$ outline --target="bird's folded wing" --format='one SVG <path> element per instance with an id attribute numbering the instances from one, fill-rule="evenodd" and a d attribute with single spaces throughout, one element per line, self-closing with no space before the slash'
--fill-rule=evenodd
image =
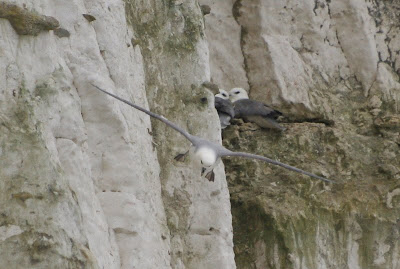
<path id="1" fill-rule="evenodd" d="M 278 116 L 282 115 L 282 113 L 276 110 L 261 102 L 255 100 L 247 99 L 242 99 L 233 103 L 235 112 L 235 115 L 238 117 L 255 116 L 259 116 L 275 118 L 275 120 Z"/>

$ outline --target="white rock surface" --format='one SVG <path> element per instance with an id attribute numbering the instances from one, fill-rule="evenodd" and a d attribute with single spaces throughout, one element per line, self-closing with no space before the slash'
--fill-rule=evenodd
<path id="1" fill-rule="evenodd" d="M 124 1 L 43 1 L 24 1 L 24 7 L 57 19 L 70 36 L 61 38 L 46 30 L 37 36 L 18 36 L 5 18 L 0 20 L 0 163 L 7 168 L 1 170 L 0 244 L 0 267 L 12 268 L 76 268 L 80 264 L 86 268 L 179 268 L 178 263 L 183 268 L 234 268 L 232 233 L 229 196 L 222 166 L 217 169 L 217 181 L 211 184 L 199 176 L 200 168 L 193 170 L 189 162 L 178 168 L 172 161 L 162 160 L 163 171 L 177 168 L 185 172 L 174 172 L 170 175 L 176 180 L 163 185 L 167 193 L 185 192 L 187 203 L 187 228 L 176 238 L 168 225 L 162 195 L 161 172 L 149 117 L 95 90 L 89 83 L 94 83 L 147 108 L 145 60 L 142 56 L 141 47 L 131 43 L 131 38 L 139 35 L 127 23 Z M 195 44 L 198 48 L 194 55 L 199 61 L 194 64 L 190 61 L 181 68 L 174 68 L 171 73 L 187 72 L 186 81 L 199 85 L 209 78 L 208 50 L 204 39 Z M 213 128 L 204 133 L 219 139 L 218 119 L 211 103 L 197 120 L 213 118 Z M 25 178 L 36 177 L 31 183 L 38 187 L 30 188 L 22 184 Z M 171 260 L 171 254 L 185 252 L 185 258 Z M 91 14 L 97 19 L 89 23 L 81 14 Z M 157 138 L 169 142 L 167 134 Z M 47 164 L 45 168 L 37 167 L 36 162 Z M 173 152 L 168 152 L 168 159 L 173 159 Z M 183 138 L 179 137 L 176 144 L 182 144 Z M 173 77 L 167 75 L 166 80 L 172 81 Z M 196 8 L 193 0 L 189 8 Z M 17 185 L 15 177 L 22 178 Z M 16 136 L 21 142 L 11 139 Z M 179 223 L 182 216 L 176 215 Z M 53 218 L 46 221 L 45 215 Z"/>
<path id="2" fill-rule="evenodd" d="M 210 80 L 209 54 L 204 34 L 203 19 L 200 8 L 196 1 L 174 1 L 170 3 L 150 2 L 145 6 L 130 5 L 127 15 L 136 33 L 145 63 L 145 72 L 147 92 L 152 110 L 161 114 L 170 119 L 193 134 L 208 138 L 217 142 L 221 141 L 219 120 L 213 104 L 213 95 L 200 85 L 204 82 Z M 162 193 L 171 239 L 171 268 L 235 268 L 233 249 L 229 194 L 222 165 L 217 165 L 215 182 L 209 182 L 201 175 L 201 166 L 191 158 L 183 163 L 175 162 L 173 157 L 188 150 L 189 144 L 181 135 L 159 122 L 154 121 L 154 141 L 157 146 L 161 172 Z M 150 14 L 144 22 L 142 14 Z M 170 12 L 158 13 L 165 8 Z"/>
<path id="3" fill-rule="evenodd" d="M 210 51 L 210 60 L 211 78 L 212 82 L 217 84 L 221 88 L 228 90 L 235 87 L 239 87 L 247 89 L 249 88 L 245 70 L 245 65 L 243 56 L 240 45 L 241 37 L 240 38 L 241 31 L 240 27 L 236 21 L 232 12 L 232 7 L 235 1 L 199 0 L 200 4 L 211 6 L 211 13 L 205 16 L 205 30 L 208 42 L 208 46 Z"/>
<path id="4" fill-rule="evenodd" d="M 369 15 L 366 1 L 360 0 L 351 0 L 347 1 L 335 1 L 329 4 L 331 18 L 335 26 L 339 42 L 351 70 L 356 76 L 363 86 L 365 95 L 368 96 L 369 90 L 376 79 L 377 71 L 378 55 L 376 42 L 374 38 L 376 31 L 373 18 Z"/>
<path id="5" fill-rule="evenodd" d="M 201 103 L 202 97 L 212 101 L 212 95 L 199 85 L 210 80 L 227 89 L 238 86 L 248 89 L 252 98 L 272 104 L 290 116 L 302 119 L 317 117 L 357 123 L 358 118 L 369 116 L 371 123 L 384 109 L 398 113 L 400 100 L 400 38 L 395 1 L 325 0 L 282 1 L 260 0 L 223 1 L 201 0 L 201 4 L 211 5 L 211 13 L 205 17 L 205 28 L 197 1 L 163 1 L 81 0 L 69 1 L 21 0 L 11 2 L 25 9 L 55 17 L 71 36 L 60 38 L 51 31 L 43 31 L 37 36 L 18 36 L 7 19 L 0 19 L 0 268 L 186 268 L 235 268 L 234 260 L 229 195 L 222 164 L 216 168 L 216 180 L 213 184 L 200 177 L 200 167 L 191 160 L 181 164 L 173 161 L 174 154 L 186 151 L 189 145 L 180 135 L 133 109 L 93 89 L 91 82 L 164 115 L 193 133 L 217 141 L 221 140 L 218 119 L 212 102 Z M 346 263 L 354 268 L 361 267 L 359 223 L 351 216 L 344 225 L 352 231 L 345 247 L 348 253 Z M 384 236 L 377 238 L 372 259 L 377 268 L 391 263 L 393 268 L 398 267 L 398 242 L 389 251 Z M 289 257 L 297 269 L 319 261 L 320 268 L 332 267 L 329 251 L 321 250 L 306 262 L 298 252 Z M 386 206 L 398 208 L 397 191 L 393 190 L 387 197 Z M 260 241 L 258 265 L 268 262 L 263 255 L 269 251 Z M 330 234 L 321 232 L 316 236 L 321 245 L 329 241 Z M 91 14 L 97 19 L 89 23 L 81 14 Z M 365 105 L 371 111 L 360 111 L 352 104 Z M 283 258 L 274 253 L 273 262 L 278 264 Z M 382 131 L 382 135 L 395 137 L 398 133 L 389 134 Z"/>
<path id="6" fill-rule="evenodd" d="M 248 80 L 250 97 L 276 106 L 292 117 L 304 118 L 326 116 L 331 117 L 332 110 L 325 97 L 320 94 L 321 90 L 329 95 L 348 91 L 349 85 L 341 82 L 355 78 L 365 96 L 371 95 L 379 75 L 378 60 L 393 63 L 395 73 L 399 70 L 399 56 L 393 51 L 398 51 L 394 44 L 399 45 L 398 28 L 393 26 L 393 8 L 384 5 L 397 5 L 393 3 L 377 4 L 361 0 L 321 1 L 308 0 L 300 1 L 280 1 L 262 0 L 258 2 L 243 0 L 234 2 L 201 1 L 211 6 L 211 14 L 206 16 L 208 40 L 210 44 L 210 55 L 217 55 L 209 59 L 213 70 L 212 76 L 219 85 L 228 85 L 241 86 L 237 80 L 243 76 L 237 74 L 242 70 L 240 62 L 246 63 L 245 76 Z M 217 68 L 223 61 L 219 57 L 221 48 L 226 48 L 226 51 L 242 51 L 242 56 L 231 52 L 232 57 L 225 57 L 227 63 L 223 66 L 236 66 L 235 72 L 231 71 L 221 74 L 222 68 Z M 231 14 L 235 14 L 239 27 L 229 28 L 224 23 Z M 386 87 L 397 82 L 397 77 L 392 77 L 385 83 Z M 391 100 L 399 100 L 397 94 L 392 93 Z M 386 92 L 385 87 L 380 87 L 380 91 Z M 221 27 L 216 27 L 219 18 Z M 223 14 L 218 18 L 214 18 L 216 14 Z"/>

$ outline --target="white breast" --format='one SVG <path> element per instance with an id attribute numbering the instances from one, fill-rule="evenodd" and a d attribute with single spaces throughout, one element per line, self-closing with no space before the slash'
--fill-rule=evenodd
<path id="1" fill-rule="evenodd" d="M 203 148 L 199 148 L 195 153 L 196 157 L 199 158 L 204 166 L 213 166 L 217 159 L 217 155 L 215 151 L 213 149 L 206 147 L 201 147 Z"/>

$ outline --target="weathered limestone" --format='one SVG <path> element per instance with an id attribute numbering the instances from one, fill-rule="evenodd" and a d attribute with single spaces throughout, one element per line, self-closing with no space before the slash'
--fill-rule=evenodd
<path id="1" fill-rule="evenodd" d="M 360 135 L 353 129 L 341 130 L 315 123 L 285 124 L 289 131 L 282 135 L 271 133 L 266 138 L 264 130 L 249 131 L 243 126 L 233 126 L 226 129 L 224 143 L 226 147 L 254 152 L 272 157 L 279 160 L 337 180 L 338 184 L 328 185 L 266 164 L 232 159 L 225 162 L 231 195 L 234 231 L 236 261 L 238 268 L 374 268 L 396 268 L 399 263 L 399 243 L 398 219 L 400 207 L 398 205 L 398 183 L 400 172 L 396 165 L 399 161 L 400 150 L 394 141 L 384 138 Z M 255 262 L 259 267 L 252 266 Z M 353 139 L 348 138 L 349 133 Z"/>
<path id="2" fill-rule="evenodd" d="M 179 134 L 139 112 L 93 89 L 89 83 L 94 83 L 167 117 L 194 134 L 220 141 L 220 128 L 211 92 L 201 85 L 209 80 L 224 88 L 239 86 L 248 89 L 251 97 L 274 105 L 288 115 L 288 131 L 282 134 L 258 130 L 250 131 L 254 126 L 241 123 L 224 131 L 225 145 L 233 149 L 262 154 L 337 180 L 339 185 L 327 185 L 263 163 L 233 159 L 226 162 L 233 207 L 236 261 L 239 268 L 398 268 L 400 263 L 399 236 L 400 191 L 399 181 L 400 25 L 400 5 L 397 1 L 325 0 L 282 1 L 260 0 L 219 1 L 201 0 L 212 9 L 204 18 L 197 1 L 78 0 L 74 1 L 9 1 L 0 4 L 0 268 L 235 268 L 229 196 L 222 163 L 216 169 L 216 181 L 212 183 L 200 176 L 200 166 L 191 160 L 177 164 L 172 157 L 187 150 L 189 145 Z M 81 14 L 91 14 L 97 19 L 89 23 Z"/>
<path id="3" fill-rule="evenodd" d="M 399 74 L 399 3 L 395 1 L 379 2 L 345 0 L 335 1 L 298 1 L 240 0 L 230 5 L 217 2 L 210 4 L 211 9 L 226 14 L 232 12 L 241 28 L 241 33 L 230 34 L 233 41 L 239 36 L 248 78 L 250 97 L 273 105 L 283 111 L 293 123 L 286 124 L 288 131 L 282 134 L 258 130 L 250 131 L 255 126 L 239 123 L 226 129 L 224 144 L 230 148 L 266 155 L 339 181 L 337 185 L 326 185 L 262 163 L 233 159 L 225 162 L 231 196 L 236 260 L 238 268 L 396 268 L 400 265 L 398 188 L 400 155 L 399 112 L 400 97 Z M 209 39 L 211 54 L 216 52 L 213 42 L 230 49 L 238 43 Z M 231 83 L 235 77 L 228 74 L 217 82 L 222 85 Z M 215 36 L 227 34 L 225 29 L 213 28 Z M 218 64 L 215 58 L 210 58 L 211 66 Z M 308 123 L 307 121 L 326 123 Z"/>
<path id="4" fill-rule="evenodd" d="M 2 76 L 1 92 L 2 126 L 9 126 L 7 132 L 1 132 L 2 146 L 2 167 L 8 167 L 12 170 L 2 170 L 1 181 L 4 185 L 1 189 L 3 199 L 2 206 L 2 225 L 20 226 L 22 233 L 8 238 L 2 242 L 2 267 L 11 268 L 77 267 L 98 268 L 119 268 L 119 256 L 113 233 L 109 228 L 99 201 L 95 195 L 90 162 L 88 156 L 88 148 L 86 130 L 81 113 L 81 104 L 73 83 L 73 76 L 66 64 L 61 48 L 57 46 L 56 39 L 51 33 L 43 33 L 37 37 L 18 37 L 7 20 L 0 20 L 2 32 L 1 38 L 2 56 L 1 62 Z M 16 183 L 15 178 L 19 178 L 20 183 L 15 185 L 16 201 L 22 201 L 15 205 L 10 199 L 13 193 L 5 186 Z M 60 12 L 66 11 L 55 3 L 52 8 L 61 8 Z M 49 15 L 48 10 L 37 10 Z M 16 147 L 6 146 L 14 143 Z M 42 4 L 35 2 L 38 8 Z M 15 142 L 9 139 L 15 136 Z"/>
<path id="5" fill-rule="evenodd" d="M 218 166 L 216 182 L 212 183 L 200 177 L 201 168 L 191 162 L 176 164 L 173 160 L 174 154 L 187 149 L 188 145 L 182 137 L 156 122 L 152 129 L 149 117 L 93 89 L 91 82 L 147 108 L 147 95 L 152 108 L 196 134 L 210 137 L 216 141 L 220 139 L 217 115 L 213 108 L 213 96 L 200 85 L 209 78 L 208 51 L 204 38 L 203 19 L 198 5 L 193 1 L 171 5 L 160 2 L 142 3 L 115 1 L 58 1 L 29 1 L 22 4 L 12 3 L 25 19 L 31 14 L 44 14 L 57 18 L 63 31 L 55 33 L 49 31 L 22 33 L 11 26 L 12 20 L 0 19 L 0 164 L 0 200 L 0 268 L 13 268 L 191 268 L 234 268 L 231 219 L 229 196 L 222 165 Z M 91 14 L 97 19 L 89 23 L 81 14 Z M 145 28 L 154 21 L 156 28 Z"/>
<path id="6" fill-rule="evenodd" d="M 374 39 L 374 35 L 377 30 L 375 29 L 374 20 L 368 13 L 367 2 L 360 0 L 350 0 L 348 1 L 335 1 L 329 4 L 329 13 L 336 29 L 338 40 L 351 70 L 362 85 L 364 90 L 364 94 L 368 96 L 369 90 L 376 78 L 377 73 L 378 53 L 376 47 L 376 42 Z"/>
<path id="7" fill-rule="evenodd" d="M 207 44 L 205 40 L 203 20 L 201 10 L 196 1 L 173 1 L 169 3 L 149 2 L 145 5 L 140 5 L 138 1 L 126 1 L 128 21 L 133 28 L 144 58 L 146 83 L 150 106 L 155 111 L 170 119 L 194 134 L 220 142 L 220 129 L 218 117 L 214 109 L 213 94 L 200 85 L 210 79 Z M 235 268 L 233 251 L 229 195 L 222 165 L 216 168 L 216 182 L 210 182 L 200 176 L 201 168 L 191 160 L 181 163 L 174 162 L 173 157 L 188 150 L 189 144 L 182 136 L 158 121 L 154 121 L 153 137 L 158 149 L 158 158 L 160 162 L 163 197 L 171 239 L 171 268 Z"/>
<path id="8" fill-rule="evenodd" d="M 210 14 L 205 16 L 205 32 L 207 37 L 209 50 L 210 50 L 210 69 L 212 82 L 227 90 L 236 87 L 249 88 L 245 70 L 245 65 L 240 43 L 240 27 L 236 21 L 232 12 L 232 6 L 235 1 L 201 0 L 200 3 L 212 7 Z"/>
<path id="9" fill-rule="evenodd" d="M 62 164 L 56 156 L 57 148 L 54 136 L 49 136 L 49 126 L 38 119 L 41 100 L 33 97 L 29 91 L 19 84 L 19 89 L 8 88 L 1 93 L 1 133 L 0 138 L 1 152 L 0 161 L 2 169 L 0 173 L 1 201 L 0 225 L 1 229 L 0 254 L 1 266 L 5 268 L 41 268 L 54 266 L 63 268 L 83 266 L 89 268 L 99 268 L 100 261 L 93 257 L 93 250 L 89 243 L 90 235 L 85 232 L 85 222 L 89 219 L 96 217 L 95 211 L 84 217 L 81 213 L 91 211 L 82 210 L 80 206 L 82 192 L 76 193 L 74 187 L 68 183 L 69 175 L 63 173 Z M 9 77 L 8 82 L 12 85 L 14 81 Z M 100 217 L 97 227 L 102 225 Z M 110 244 L 104 240 L 104 245 Z M 89 206 L 96 207 L 96 203 Z M 12 96 L 15 89 L 16 95 Z M 83 208 L 88 208 L 84 203 Z"/>

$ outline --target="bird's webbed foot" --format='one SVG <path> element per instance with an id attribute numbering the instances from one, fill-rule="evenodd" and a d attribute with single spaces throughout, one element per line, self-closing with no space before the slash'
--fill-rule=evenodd
<path id="1" fill-rule="evenodd" d="M 174 160 L 181 162 L 184 162 L 189 151 L 186 151 L 188 152 L 182 154 L 178 154 L 178 155 L 174 157 Z"/>
<path id="2" fill-rule="evenodd" d="M 211 182 L 214 182 L 215 176 L 215 174 L 213 170 L 211 170 L 211 171 L 207 173 L 205 177 Z"/>

